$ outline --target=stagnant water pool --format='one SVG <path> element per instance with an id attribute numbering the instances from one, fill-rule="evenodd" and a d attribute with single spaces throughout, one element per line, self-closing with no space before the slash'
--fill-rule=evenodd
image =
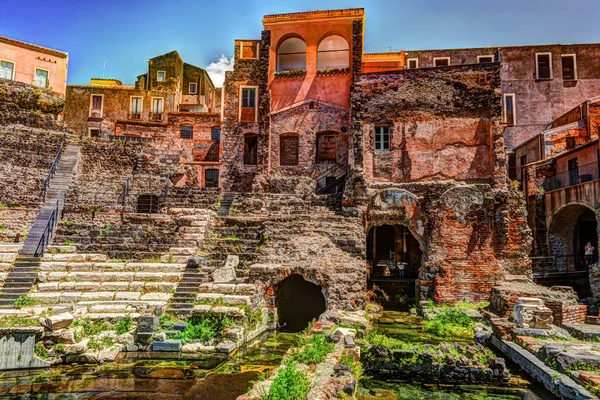
<path id="1" fill-rule="evenodd" d="M 177 360 L 161 358 L 166 354 L 156 353 L 122 353 L 116 362 L 98 366 L 81 366 L 57 367 L 45 370 L 25 370 L 0 373 L 0 399 L 130 399 L 173 400 L 178 399 L 233 400 L 247 391 L 260 374 L 278 366 L 284 353 L 297 342 L 299 335 L 273 332 L 263 336 L 238 352 L 234 358 L 227 360 L 222 357 L 212 357 L 194 360 Z M 508 386 L 484 386 L 468 384 L 448 385 L 436 385 L 429 382 L 381 381 L 367 377 L 360 382 L 357 395 L 358 400 L 411 400 L 415 399 L 432 400 L 481 400 L 485 399 L 530 400 L 556 399 L 553 395 L 519 375 L 514 366 L 509 366 L 515 377 Z M 407 341 L 428 343 L 435 342 L 434 338 L 422 334 L 419 318 L 403 312 L 386 311 L 381 323 L 374 326 L 377 330 Z"/>

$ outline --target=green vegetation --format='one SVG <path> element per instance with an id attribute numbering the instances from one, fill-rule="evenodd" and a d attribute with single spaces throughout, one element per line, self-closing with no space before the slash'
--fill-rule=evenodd
<path id="1" fill-rule="evenodd" d="M 3 328 L 19 327 L 28 326 L 39 326 L 39 318 L 27 318 L 16 316 L 7 316 L 0 318 L 0 327 Z"/>
<path id="2" fill-rule="evenodd" d="M 0 203 L 0 209 L 7 208 L 7 205 L 4 203 Z"/>
<path id="3" fill-rule="evenodd" d="M 356 380 L 358 381 L 362 378 L 363 374 L 363 368 L 362 364 L 360 360 L 348 354 L 343 354 L 340 360 L 340 364 L 349 366 Z"/>
<path id="4" fill-rule="evenodd" d="M 430 320 L 424 322 L 424 331 L 435 335 L 439 337 L 459 337 L 463 338 L 468 337 L 472 337 L 474 333 L 474 324 L 470 317 L 469 317 L 457 308 L 449 307 L 441 307 L 434 319 Z"/>
<path id="5" fill-rule="evenodd" d="M 5 225 L 4 224 L 0 224 L 0 230 L 4 230 L 5 229 Z"/>
<path id="6" fill-rule="evenodd" d="M 290 363 L 286 365 L 279 371 L 270 388 L 268 394 L 261 396 L 261 400 L 305 400 L 310 389 L 310 380 L 306 373 L 298 370 L 295 363 Z"/>
<path id="7" fill-rule="evenodd" d="M 99 320 L 92 321 L 87 317 L 80 320 L 75 321 L 73 324 L 74 328 L 79 326 L 82 327 L 83 334 L 86 336 L 91 336 L 96 335 L 104 331 L 111 330 L 112 326 L 106 322 Z"/>
<path id="8" fill-rule="evenodd" d="M 73 244 L 74 243 L 70 240 L 66 240 L 64 244 L 66 246 L 72 246 Z"/>
<path id="9" fill-rule="evenodd" d="M 35 355 L 42 359 L 42 360 L 46 360 L 48 357 L 48 352 L 46 348 L 44 346 L 42 342 L 37 342 L 34 347 L 34 351 Z"/>
<path id="10" fill-rule="evenodd" d="M 15 308 L 19 308 L 33 306 L 37 304 L 38 304 L 37 300 L 31 298 L 27 295 L 23 294 L 23 295 L 18 296 L 13 302 L 12 306 Z"/>
<path id="11" fill-rule="evenodd" d="M 231 320 L 225 316 L 196 316 L 189 319 L 185 330 L 171 337 L 175 339 L 190 340 L 200 340 L 201 342 L 205 342 L 218 336 L 222 331 L 224 329 L 232 326 Z"/>
<path id="12" fill-rule="evenodd" d="M 576 362 L 568 366 L 567 371 L 567 372 L 576 371 L 600 371 L 600 367 L 598 365 L 591 363 L 582 362 L 580 361 L 581 362 Z"/>
<path id="13" fill-rule="evenodd" d="M 117 334 L 121 335 L 130 332 L 132 327 L 133 322 L 133 318 L 129 315 L 127 315 L 119 321 L 115 326 L 115 331 L 116 329 Z"/>
<path id="14" fill-rule="evenodd" d="M 315 334 L 306 341 L 306 345 L 298 352 L 292 354 L 291 359 L 300 362 L 307 364 L 316 364 L 322 362 L 328 354 L 332 352 L 334 348 L 334 343 L 327 342 L 325 334 Z"/>
<path id="15" fill-rule="evenodd" d="M 367 338 L 368 342 L 375 346 L 380 346 L 390 350 L 413 350 L 414 346 L 412 343 L 407 342 L 387 336 L 383 334 L 376 332 L 372 332 Z"/>
<path id="16" fill-rule="evenodd" d="M 54 350 L 58 352 L 64 352 L 65 348 L 65 345 L 63 343 L 59 343 L 54 345 Z"/>
<path id="17" fill-rule="evenodd" d="M 464 309 L 477 310 L 485 308 L 489 306 L 490 304 L 489 302 L 485 301 L 476 304 L 466 301 L 460 301 L 455 304 L 456 308 L 460 309 Z"/>

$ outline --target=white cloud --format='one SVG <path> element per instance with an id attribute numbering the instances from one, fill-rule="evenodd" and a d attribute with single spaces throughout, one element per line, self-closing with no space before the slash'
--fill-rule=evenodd
<path id="1" fill-rule="evenodd" d="M 218 61 L 210 63 L 206 68 L 207 71 L 215 87 L 222 87 L 224 80 L 226 71 L 232 71 L 233 69 L 234 61 L 233 57 L 229 58 L 222 54 Z"/>

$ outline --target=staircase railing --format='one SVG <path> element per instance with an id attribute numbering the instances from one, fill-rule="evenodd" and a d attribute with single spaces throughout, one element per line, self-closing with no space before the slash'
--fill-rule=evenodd
<path id="1" fill-rule="evenodd" d="M 337 163 L 333 164 L 315 165 L 315 171 L 318 171 L 318 174 L 313 174 L 313 176 L 317 182 L 317 191 L 318 191 L 325 187 L 326 183 L 321 184 L 321 181 L 326 180 L 327 177 L 335 177 L 336 179 L 342 176 L 348 172 L 348 158 L 343 156 Z M 324 168 L 323 169 L 319 171 L 320 168 Z"/>
<path id="2" fill-rule="evenodd" d="M 64 142 L 61 142 L 59 149 L 49 171 L 45 180 L 43 189 L 42 194 L 42 198 L 44 202 L 46 199 L 46 195 L 51 183 L 51 181 L 56 171 L 59 162 L 62 155 L 64 146 Z"/>
<path id="3" fill-rule="evenodd" d="M 52 238 L 55 229 L 58 223 L 59 219 L 59 215 L 61 210 L 64 203 L 64 197 L 61 195 L 56 201 L 54 205 L 51 213 L 49 217 L 46 225 L 36 248 L 33 255 L 35 257 L 42 257 L 47 246 L 50 242 Z"/>

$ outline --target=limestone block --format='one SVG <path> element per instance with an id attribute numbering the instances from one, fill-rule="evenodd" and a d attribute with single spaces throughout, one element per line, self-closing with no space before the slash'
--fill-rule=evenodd
<path id="1" fill-rule="evenodd" d="M 127 301 L 138 300 L 142 293 L 138 292 L 134 292 L 120 291 L 115 294 L 115 300 L 122 300 Z"/>
<path id="2" fill-rule="evenodd" d="M 231 294 L 235 294 L 236 285 L 234 284 L 220 283 L 214 283 L 211 288 L 210 293 Z"/>
<path id="3" fill-rule="evenodd" d="M 211 313 L 212 307 L 209 305 L 201 304 L 203 305 L 196 305 L 194 306 L 192 311 L 192 315 L 205 315 Z"/>
<path id="4" fill-rule="evenodd" d="M 135 281 L 129 283 L 129 291 L 141 291 L 145 284 L 145 282 Z"/>
<path id="5" fill-rule="evenodd" d="M 51 292 L 35 293 L 29 293 L 29 297 L 34 299 L 41 303 L 54 304 L 59 303 L 61 294 L 60 292 Z"/>
<path id="6" fill-rule="evenodd" d="M 38 286 L 38 291 L 42 292 L 47 291 L 58 291 L 59 289 L 59 283 L 57 282 L 50 282 L 48 283 L 40 283 L 36 286 Z"/>
<path id="7" fill-rule="evenodd" d="M 212 308 L 211 312 L 214 314 L 220 314 L 225 315 L 236 318 L 240 318 L 245 316 L 245 311 L 242 309 L 235 307 L 217 306 Z"/>
<path id="8" fill-rule="evenodd" d="M 206 346 L 200 343 L 189 343 L 187 344 L 186 344 L 181 347 L 181 351 L 182 353 L 191 354 L 210 354 L 215 352 L 215 346 Z"/>
<path id="9" fill-rule="evenodd" d="M 216 283 L 231 282 L 236 280 L 236 275 L 235 268 L 239 263 L 239 257 L 236 255 L 228 255 L 226 261 L 225 266 L 214 271 L 213 270 L 212 277 L 214 282 Z"/>
<path id="10" fill-rule="evenodd" d="M 97 282 L 102 281 L 103 277 L 102 278 L 102 273 L 98 272 L 72 272 L 68 274 L 67 279 L 73 281 L 93 281 Z"/>
<path id="11" fill-rule="evenodd" d="M 553 321 L 552 311 L 544 305 L 542 298 L 536 298 L 520 297 L 515 304 L 512 314 L 513 321 L 520 328 L 552 329 L 551 325 Z"/>
<path id="12" fill-rule="evenodd" d="M 213 301 L 221 297 L 227 304 L 232 305 L 240 305 L 244 304 L 251 305 L 251 300 L 249 296 L 233 295 L 224 295 L 216 293 L 200 293 L 197 295 L 197 299 L 199 302 L 208 301 Z"/>
<path id="13" fill-rule="evenodd" d="M 70 291 L 75 290 L 75 288 L 76 282 L 72 282 L 69 281 L 65 282 L 58 282 L 58 286 L 59 290 L 64 291 Z"/>
<path id="14" fill-rule="evenodd" d="M 235 286 L 235 294 L 242 295 L 252 295 L 255 293 L 256 289 L 256 285 L 252 284 L 239 284 Z"/>
<path id="15" fill-rule="evenodd" d="M 68 274 L 67 272 L 50 272 L 47 276 L 47 281 L 59 281 L 65 279 L 67 279 L 66 278 Z"/>
<path id="16" fill-rule="evenodd" d="M 75 290 L 81 291 L 98 290 L 100 286 L 100 282 L 75 282 Z"/>
<path id="17" fill-rule="evenodd" d="M 175 255 L 191 256 L 195 255 L 196 251 L 196 248 L 192 247 L 174 247 L 169 249 L 169 253 Z"/>
<path id="18" fill-rule="evenodd" d="M 128 290 L 129 284 L 129 282 L 104 282 L 100 284 L 100 286 L 99 290 L 106 291 L 115 291 Z"/>
<path id="19" fill-rule="evenodd" d="M 157 301 L 168 301 L 172 294 L 168 293 L 153 292 L 151 293 L 147 293 L 141 296 L 139 300 L 146 301 L 152 300 Z"/>
<path id="20" fill-rule="evenodd" d="M 85 292 L 87 293 L 83 293 L 80 300 L 83 301 L 112 301 L 114 297 L 115 293 L 113 292 Z"/>
<path id="21" fill-rule="evenodd" d="M 78 271 L 82 272 L 87 271 L 93 271 L 95 268 L 95 263 L 91 262 L 68 262 L 67 265 L 67 269 L 68 269 L 72 272 Z"/>
<path id="22" fill-rule="evenodd" d="M 177 283 L 167 282 L 146 282 L 144 286 L 145 291 L 146 290 L 150 290 L 158 292 L 169 292 L 174 291 L 177 287 Z"/>
<path id="23" fill-rule="evenodd" d="M 215 351 L 218 353 L 223 353 L 228 354 L 232 352 L 237 348 L 237 344 L 231 341 L 225 341 L 221 342 L 215 346 Z"/>
<path id="24" fill-rule="evenodd" d="M 152 333 L 158 328 L 159 322 L 159 318 L 155 316 L 149 315 L 143 315 L 138 318 L 138 324 L 137 333 Z"/>
<path id="25" fill-rule="evenodd" d="M 110 272 L 104 272 L 102 275 L 104 281 L 114 281 L 129 282 L 134 280 L 135 278 L 135 273 L 133 272 L 120 272 L 112 271 Z"/>
<path id="26" fill-rule="evenodd" d="M 47 330 L 54 331 L 68 327 L 73 321 L 73 315 L 69 313 L 58 313 L 39 320 L 40 324 L 46 328 Z"/>
<path id="27" fill-rule="evenodd" d="M 64 350 L 65 354 L 69 355 L 74 354 L 80 354 L 84 353 L 87 349 L 87 345 L 89 341 L 90 340 L 86 338 L 81 341 L 81 342 L 70 345 L 66 345 Z"/>
<path id="28" fill-rule="evenodd" d="M 6 263 L 10 263 L 14 262 L 17 256 L 17 254 L 15 253 L 0 253 L 0 262 Z"/>
<path id="29" fill-rule="evenodd" d="M 78 302 L 81 298 L 82 292 L 68 292 L 66 291 L 61 293 L 60 298 L 60 303 L 74 303 Z"/>
<path id="30" fill-rule="evenodd" d="M 42 271 L 50 271 L 48 272 L 55 271 L 59 271 L 66 270 L 67 268 L 67 263 L 65 262 L 42 262 L 41 261 L 39 270 Z"/>

